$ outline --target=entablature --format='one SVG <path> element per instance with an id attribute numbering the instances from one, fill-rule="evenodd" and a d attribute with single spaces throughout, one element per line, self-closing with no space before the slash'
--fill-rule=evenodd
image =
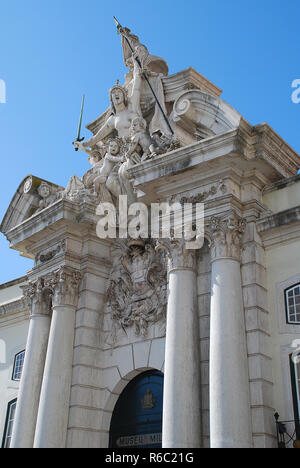
<path id="1" fill-rule="evenodd" d="M 35 259 L 37 254 L 37 248 L 52 248 L 49 239 L 52 243 L 63 242 L 67 232 L 84 235 L 83 234 L 92 227 L 94 228 L 97 221 L 96 208 L 94 204 L 89 202 L 82 203 L 78 203 L 63 199 L 42 210 L 4 234 L 11 243 L 11 248 L 17 250 L 24 256 Z M 60 255 L 64 250 L 62 244 L 60 250 L 55 253 Z M 44 255 L 51 255 L 51 252 L 45 252 Z M 54 245 L 55 249 L 59 247 Z"/>
<path id="2" fill-rule="evenodd" d="M 280 155 L 274 154 L 266 156 L 269 146 L 264 144 L 263 137 L 258 143 L 255 138 L 256 132 L 254 127 L 251 132 L 244 120 L 239 127 L 222 134 L 208 138 L 171 152 L 157 158 L 135 166 L 129 170 L 130 175 L 134 182 L 135 188 L 140 191 L 140 199 L 149 201 L 163 199 L 173 195 L 179 190 L 182 192 L 195 189 L 199 181 L 198 187 L 205 185 L 205 177 L 210 178 L 213 173 L 219 174 L 231 168 L 236 173 L 240 172 L 240 177 L 244 186 L 252 184 L 251 177 L 254 185 L 259 187 L 261 197 L 263 187 L 297 173 L 300 160 L 298 153 L 294 152 L 292 158 L 290 148 L 282 141 Z M 266 125 L 265 129 L 271 137 L 274 133 Z M 287 165 L 284 165 L 284 158 L 283 154 L 286 150 Z M 278 165 L 277 157 L 281 157 L 283 161 Z M 275 135 L 277 143 L 279 137 Z"/>

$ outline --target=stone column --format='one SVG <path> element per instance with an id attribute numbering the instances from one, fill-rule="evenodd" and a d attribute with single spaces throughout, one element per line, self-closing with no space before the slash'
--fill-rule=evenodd
<path id="1" fill-rule="evenodd" d="M 212 261 L 211 284 L 211 312 L 210 335 L 210 422 L 211 448 L 252 448 L 252 435 L 251 422 L 249 377 L 243 300 L 240 263 L 240 244 L 246 222 L 232 213 L 224 219 L 214 217 L 210 220 L 209 231 L 211 239 L 211 255 Z"/>
<path id="2" fill-rule="evenodd" d="M 34 444 L 34 448 L 65 448 L 69 413 L 69 405 L 72 375 L 73 353 L 75 326 L 75 317 L 78 299 L 80 276 L 79 272 L 67 267 L 63 267 L 59 270 L 51 275 L 45 280 L 53 290 L 53 313 L 50 334 L 43 381 Z"/>
<path id="3" fill-rule="evenodd" d="M 163 410 L 163 428 L 162 443 L 164 448 L 193 448 L 200 447 L 201 443 L 200 418 L 200 377 L 199 346 L 199 330 L 197 304 L 196 259 L 196 250 L 186 250 L 184 240 L 158 242 L 167 252 L 169 259 L 169 293 L 167 315 L 165 363 Z"/>
<path id="4" fill-rule="evenodd" d="M 40 394 L 44 369 L 50 325 L 51 298 L 48 291 L 44 289 L 43 280 L 41 279 L 23 287 L 24 295 L 28 298 L 31 308 L 29 329 L 26 347 L 24 364 L 19 392 L 15 419 L 13 429 L 11 448 L 33 448 L 36 422 L 37 418 Z"/>

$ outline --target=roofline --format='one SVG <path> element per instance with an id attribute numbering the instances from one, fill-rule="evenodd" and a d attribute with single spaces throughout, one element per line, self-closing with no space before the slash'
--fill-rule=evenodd
<path id="1" fill-rule="evenodd" d="M 4 290 L 5 289 L 22 283 L 27 281 L 28 280 L 27 276 L 23 276 L 5 283 L 1 284 L 0 285 L 0 290 Z"/>

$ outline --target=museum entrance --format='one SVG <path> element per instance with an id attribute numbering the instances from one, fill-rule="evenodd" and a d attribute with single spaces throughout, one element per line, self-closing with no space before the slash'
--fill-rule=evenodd
<path id="1" fill-rule="evenodd" d="M 113 413 L 110 430 L 110 439 L 109 448 L 162 448 L 162 415 L 163 393 L 163 374 L 158 371 L 147 371 L 134 378 L 124 389 L 117 402 Z"/>

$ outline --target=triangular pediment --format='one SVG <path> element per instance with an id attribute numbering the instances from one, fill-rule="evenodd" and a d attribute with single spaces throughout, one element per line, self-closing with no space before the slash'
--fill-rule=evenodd
<path id="1" fill-rule="evenodd" d="M 45 183 L 56 191 L 63 188 L 52 183 L 31 175 L 29 175 L 23 180 L 15 194 L 7 210 L 0 227 L 0 231 L 5 234 L 35 214 L 39 208 L 41 199 L 38 190 L 41 184 Z"/>

